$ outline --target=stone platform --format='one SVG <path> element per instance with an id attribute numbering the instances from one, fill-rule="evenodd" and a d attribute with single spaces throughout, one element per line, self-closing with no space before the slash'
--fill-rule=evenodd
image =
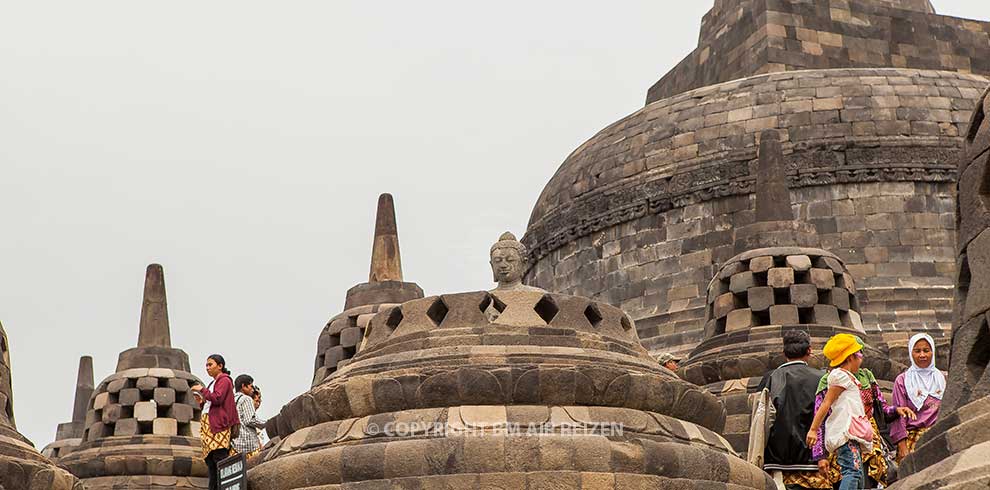
<path id="1" fill-rule="evenodd" d="M 256 490 L 385 488 L 652 488 L 675 485 L 679 488 L 775 488 L 765 473 L 738 458 L 720 435 L 726 412 L 715 398 L 657 365 L 638 342 L 633 322 L 618 308 L 584 298 L 531 291 L 497 291 L 431 296 L 379 312 L 369 324 L 364 351 L 321 384 L 287 404 L 269 425 L 269 434 L 277 438 L 249 474 L 250 487 Z"/>

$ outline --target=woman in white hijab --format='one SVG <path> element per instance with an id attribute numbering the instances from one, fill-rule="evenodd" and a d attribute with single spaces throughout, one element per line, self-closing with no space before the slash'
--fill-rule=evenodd
<path id="1" fill-rule="evenodd" d="M 941 401 L 947 383 L 943 374 L 936 366 L 935 359 L 934 340 L 928 334 L 918 333 L 911 338 L 908 345 L 912 366 L 896 378 L 893 391 L 893 404 L 898 407 L 905 407 L 916 413 L 914 417 L 901 417 L 890 425 L 890 437 L 898 446 L 897 459 L 901 460 L 913 451 L 917 441 L 937 420 Z"/>

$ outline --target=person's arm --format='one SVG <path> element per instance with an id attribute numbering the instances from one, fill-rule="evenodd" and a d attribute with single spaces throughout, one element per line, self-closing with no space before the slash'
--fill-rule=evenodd
<path id="1" fill-rule="evenodd" d="M 900 417 L 889 424 L 889 430 L 890 438 L 895 444 L 899 444 L 907 438 L 907 417 Z M 895 380 L 892 397 L 893 407 L 907 407 L 909 401 L 904 383 L 903 374 Z"/>
<path id="2" fill-rule="evenodd" d="M 878 384 L 873 384 L 872 387 L 874 396 L 878 401 L 884 416 L 888 421 L 895 417 L 902 418 L 907 418 L 913 420 L 917 418 L 916 414 L 907 404 L 899 405 L 896 403 L 893 405 L 888 405 L 880 389 Z"/>
<path id="3" fill-rule="evenodd" d="M 818 441 L 819 437 L 818 432 L 826 416 L 831 408 L 831 406 L 845 389 L 843 387 L 835 385 L 830 385 L 823 401 L 816 411 L 815 417 L 807 434 L 806 441 L 809 447 L 814 446 Z"/>
<path id="4" fill-rule="evenodd" d="M 220 377 L 214 384 L 214 388 L 212 391 L 204 387 L 201 392 L 201 396 L 207 401 L 211 402 L 213 404 L 221 405 L 224 398 L 229 395 L 232 390 L 232 384 L 228 377 Z"/>
<path id="5" fill-rule="evenodd" d="M 828 454 L 824 445 L 824 432 L 825 424 L 823 424 L 818 430 L 818 439 L 815 444 L 811 446 L 812 454 L 812 459 L 817 462 L 828 459 Z M 816 395 L 814 413 L 817 413 L 825 398 L 826 391 L 822 391 Z"/>

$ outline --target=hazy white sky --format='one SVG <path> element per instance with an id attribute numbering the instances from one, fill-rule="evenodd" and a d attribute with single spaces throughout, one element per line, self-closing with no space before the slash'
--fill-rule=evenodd
<path id="1" fill-rule="evenodd" d="M 490 288 L 487 249 L 503 230 L 523 234 L 534 201 L 563 158 L 601 128 L 642 106 L 647 88 L 694 47 L 708 0 L 603 2 L 368 2 L 346 1 L 243 2 L 64 2 L 0 0 L 0 316 L 12 348 L 15 413 L 19 430 L 41 447 L 53 440 L 56 424 L 70 420 L 78 356 L 93 355 L 97 383 L 114 371 L 118 352 L 136 345 L 144 269 L 150 261 L 164 264 L 174 345 L 189 353 L 194 372 L 204 378 L 203 360 L 212 352 L 224 353 L 233 372 L 250 372 L 265 392 L 265 417 L 310 386 L 317 337 L 327 319 L 341 310 L 346 289 L 367 279 L 375 204 L 381 191 L 395 195 L 405 276 L 430 294 Z M 990 18 L 985 0 L 935 1 L 940 13 L 973 18 Z"/>

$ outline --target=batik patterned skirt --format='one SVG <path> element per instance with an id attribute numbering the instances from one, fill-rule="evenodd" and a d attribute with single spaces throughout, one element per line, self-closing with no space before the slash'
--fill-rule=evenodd
<path id="1" fill-rule="evenodd" d="M 208 414 L 204 413 L 201 418 L 200 434 L 202 442 L 202 452 L 204 459 L 212 451 L 220 449 L 229 449 L 231 445 L 231 431 L 229 428 L 219 433 L 213 433 L 210 428 Z"/>
<path id="2" fill-rule="evenodd" d="M 908 435 L 906 439 L 907 453 L 909 454 L 913 452 L 918 441 L 924 433 L 925 433 L 929 430 L 928 426 L 923 428 L 920 428 L 908 430 Z"/>

